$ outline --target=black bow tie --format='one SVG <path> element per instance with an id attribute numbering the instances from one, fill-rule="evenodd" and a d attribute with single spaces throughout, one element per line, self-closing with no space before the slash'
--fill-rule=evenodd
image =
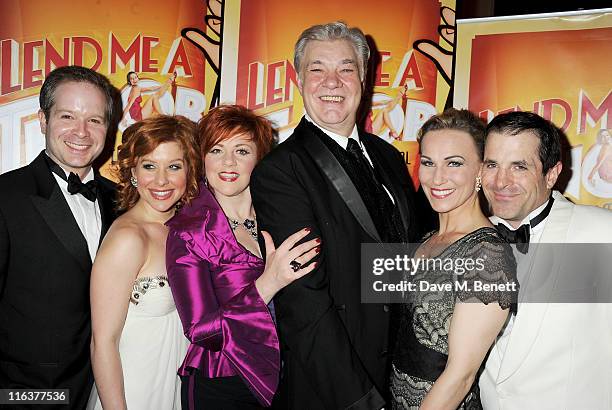
<path id="1" fill-rule="evenodd" d="M 90 201 L 95 202 L 97 195 L 97 181 L 93 180 L 84 183 L 80 180 L 79 176 L 71 172 L 69 175 L 67 180 L 68 184 L 67 188 L 69 193 L 73 195 L 80 194 Z"/>
<path id="2" fill-rule="evenodd" d="M 520 226 L 517 230 L 512 230 L 500 222 L 496 227 L 501 237 L 505 239 L 508 242 L 517 245 L 517 250 L 525 255 L 527 253 L 529 246 L 530 232 L 530 228 L 529 224 L 524 224 Z"/>
<path id="3" fill-rule="evenodd" d="M 66 177 L 64 170 L 48 156 L 46 156 L 47 163 L 51 171 L 65 181 L 67 181 L 68 185 L 67 190 L 71 195 L 80 194 L 90 201 L 96 202 L 98 185 L 96 180 L 92 180 L 84 184 L 78 175 L 72 172 Z"/>
<path id="4" fill-rule="evenodd" d="M 509 229 L 508 227 L 501 223 L 497 224 L 496 227 L 501 236 L 508 242 L 517 245 L 517 250 L 525 255 L 529 249 L 530 235 L 530 228 L 533 228 L 545 219 L 549 214 L 555 199 L 551 196 L 545 208 L 537 216 L 530 220 L 530 223 L 521 225 L 518 229 L 514 230 Z"/>

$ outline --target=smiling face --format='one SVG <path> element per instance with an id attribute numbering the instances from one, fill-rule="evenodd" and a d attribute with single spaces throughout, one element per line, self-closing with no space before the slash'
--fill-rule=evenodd
<path id="1" fill-rule="evenodd" d="M 143 201 L 152 209 L 163 213 L 174 210 L 174 206 L 184 195 L 187 182 L 187 173 L 182 147 L 176 142 L 166 142 L 160 144 L 150 153 L 138 158 L 136 165 L 132 170 L 132 174 L 136 179 L 138 184 L 137 189 L 140 197 L 139 202 Z"/>
<path id="2" fill-rule="evenodd" d="M 234 197 L 246 194 L 250 194 L 248 190 L 251 173 L 257 162 L 257 150 L 256 145 L 252 140 L 249 134 L 240 134 L 221 141 L 212 147 L 204 159 L 205 173 L 209 186 L 217 199 L 221 196 L 228 197 Z"/>
<path id="3" fill-rule="evenodd" d="M 49 118 L 46 118 L 41 109 L 38 114 L 42 133 L 45 135 L 46 149 L 48 155 L 66 171 L 75 173 L 82 178 L 89 173 L 92 163 L 100 154 L 104 147 L 107 132 L 106 113 L 106 100 L 103 93 L 97 87 L 85 82 L 66 82 L 58 85 L 54 93 L 54 103 L 49 112 Z"/>
<path id="4" fill-rule="evenodd" d="M 493 214 L 507 221 L 515 228 L 519 227 L 522 221 L 534 210 L 546 202 L 561 170 L 561 162 L 555 165 L 543 175 L 543 167 L 538 153 L 540 141 L 536 135 L 529 131 L 525 131 L 515 135 L 511 135 L 492 132 L 487 136 L 485 148 L 485 157 L 482 180 L 484 192 L 491 206 Z"/>
<path id="5" fill-rule="evenodd" d="M 451 129 L 442 129 L 427 132 L 423 137 L 420 144 L 421 154 L 421 161 L 419 169 L 419 180 L 432 207 L 437 213 L 447 213 L 459 209 L 470 200 L 476 200 L 477 196 L 475 189 L 476 179 L 481 169 L 481 162 L 477 152 L 476 146 L 472 138 L 467 132 Z"/>
<path id="6" fill-rule="evenodd" d="M 133 86 L 137 84 L 139 80 L 138 74 L 136 73 L 131 73 L 128 78 L 128 80 L 129 84 Z"/>
<path id="7" fill-rule="evenodd" d="M 322 41 L 312 40 L 306 45 L 298 81 L 298 87 L 303 98 L 305 109 L 308 114 L 319 126 L 337 134 L 345 136 L 349 136 L 356 122 L 356 114 L 361 100 L 362 90 L 362 84 L 359 73 L 359 60 L 354 48 L 347 40 Z"/>

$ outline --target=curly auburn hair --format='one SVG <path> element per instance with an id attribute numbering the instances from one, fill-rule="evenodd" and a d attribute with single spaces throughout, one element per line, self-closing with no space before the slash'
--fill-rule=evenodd
<path id="1" fill-rule="evenodd" d="M 119 184 L 117 203 L 117 209 L 121 211 L 128 210 L 134 206 L 139 198 L 138 190 L 129 182 L 132 175 L 132 170 L 137 164 L 139 158 L 152 152 L 162 143 L 175 142 L 179 144 L 183 151 L 187 177 L 186 191 L 179 202 L 183 204 L 188 202 L 199 194 L 198 183 L 201 173 L 201 159 L 195 139 L 195 123 L 183 116 L 171 116 L 161 115 L 142 120 L 132 125 L 125 130 L 122 137 L 122 144 L 119 148 L 118 161 L 119 167 L 117 173 Z"/>
<path id="2" fill-rule="evenodd" d="M 220 142 L 241 134 L 246 134 L 250 135 L 257 149 L 257 161 L 261 160 L 265 155 L 271 151 L 277 140 L 277 134 L 269 120 L 240 105 L 222 105 L 213 108 L 205 115 L 201 118 L 197 125 L 196 134 L 199 141 L 201 158 L 203 160 L 204 158 L 214 146 Z"/>

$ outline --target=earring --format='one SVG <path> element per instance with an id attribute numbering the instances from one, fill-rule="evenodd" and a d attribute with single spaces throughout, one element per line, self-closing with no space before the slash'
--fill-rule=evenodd
<path id="1" fill-rule="evenodd" d="M 480 191 L 482 185 L 481 178 L 480 176 L 477 176 L 475 184 L 475 191 L 478 192 Z"/>
<path id="2" fill-rule="evenodd" d="M 137 188 L 138 186 L 137 179 L 133 176 L 130 177 L 130 182 L 133 187 Z"/>

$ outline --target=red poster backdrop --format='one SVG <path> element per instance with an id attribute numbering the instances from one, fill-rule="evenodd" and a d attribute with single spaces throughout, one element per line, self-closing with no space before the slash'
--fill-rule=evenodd
<path id="1" fill-rule="evenodd" d="M 350 25 L 360 27 L 371 39 L 377 64 L 373 80 L 372 111 L 365 122 L 368 129 L 399 148 L 415 176 L 417 147 L 415 136 L 420 125 L 443 106 L 450 87 L 439 74 L 434 62 L 416 49 L 413 43 L 419 40 L 449 48 L 440 38 L 439 26 L 449 23 L 440 15 L 444 8 L 453 13 L 453 25 L 455 0 L 387 0 L 379 3 L 363 0 L 318 0 L 305 3 L 280 0 L 182 0 L 170 4 L 162 0 L 125 3 L 118 0 L 84 0 L 76 3 L 69 0 L 4 0 L 0 5 L 0 173 L 25 165 L 35 157 L 45 144 L 37 119 L 39 89 L 46 74 L 56 66 L 75 64 L 90 67 L 109 77 L 112 83 L 120 89 L 125 106 L 132 87 L 125 82 L 128 71 L 138 72 L 140 87 L 163 87 L 176 71 L 176 79 L 157 96 L 162 113 L 185 115 L 195 121 L 213 105 L 226 102 L 237 102 L 266 115 L 277 124 L 282 138 L 288 136 L 303 114 L 303 105 L 296 86 L 297 75 L 293 67 L 293 45 L 302 30 L 312 25 L 342 19 Z M 142 92 L 142 108 L 155 97 L 155 91 Z M 127 113 L 120 126 L 120 132 L 135 120 Z M 120 143 L 121 132 L 115 144 Z"/>
<path id="2" fill-rule="evenodd" d="M 42 0 L 3 0 L 0 4 L 0 171 L 5 172 L 30 162 L 44 146 L 44 138 L 40 131 L 37 116 L 39 91 L 46 75 L 55 67 L 75 64 L 91 68 L 107 76 L 120 91 L 125 105 L 131 88 L 126 82 L 126 75 L 130 70 L 139 73 L 141 87 L 157 87 L 164 84 L 176 72 L 176 80 L 159 96 L 161 111 L 168 114 L 178 113 L 197 120 L 208 107 L 207 95 L 213 87 L 209 83 L 215 79 L 206 79 L 206 64 L 203 54 L 180 33 L 184 26 L 204 28 L 205 9 L 200 0 L 182 0 L 169 7 L 168 1 L 152 0 L 145 3 L 111 0 L 101 1 L 85 0 L 77 2 L 61 0 L 51 2 Z M 155 96 L 153 91 L 142 92 L 143 107 Z M 127 114 L 120 131 L 134 120 Z"/>
<path id="3" fill-rule="evenodd" d="M 459 22 L 459 45 L 456 64 L 455 105 L 465 106 L 489 120 L 498 113 L 514 110 L 533 111 L 552 121 L 565 132 L 570 145 L 571 167 L 564 193 L 578 203 L 596 205 L 612 209 L 612 144 L 610 111 L 612 107 L 612 83 L 609 66 L 612 61 L 612 9 L 591 12 L 569 13 L 518 18 Z"/>
<path id="4" fill-rule="evenodd" d="M 370 38 L 373 52 L 371 59 L 377 62 L 373 72 L 372 109 L 365 121 L 366 128 L 395 146 L 402 152 L 412 175 L 416 175 L 416 155 L 418 151 L 416 133 L 424 121 L 443 107 L 449 87 L 440 77 L 435 64 L 412 46 L 415 41 L 425 39 L 436 44 L 440 42 L 438 27 L 441 23 L 441 9 L 444 5 L 454 8 L 454 2 L 390 0 L 377 4 L 367 1 L 321 1 L 293 4 L 280 0 L 250 0 L 242 2 L 235 18 L 240 20 L 239 30 L 235 33 L 235 51 L 224 46 L 224 60 L 234 60 L 236 64 L 232 71 L 224 70 L 222 100 L 236 102 L 264 114 L 278 125 L 281 141 L 288 137 L 303 115 L 304 109 L 297 85 L 297 74 L 293 65 L 293 47 L 301 32 L 308 27 L 341 19 L 351 26 L 357 26 Z"/>

